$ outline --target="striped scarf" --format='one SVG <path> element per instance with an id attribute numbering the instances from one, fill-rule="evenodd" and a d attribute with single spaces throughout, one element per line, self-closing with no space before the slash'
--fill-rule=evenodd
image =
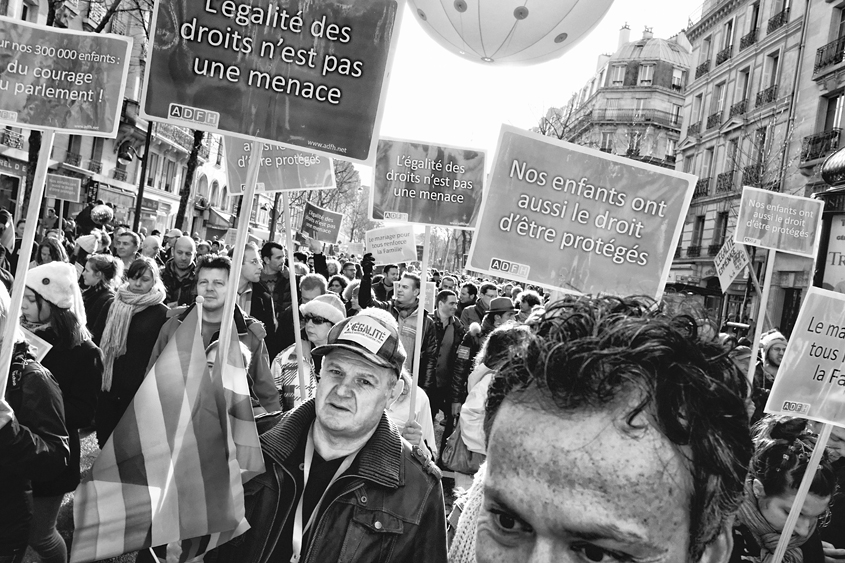
<path id="1" fill-rule="evenodd" d="M 132 317 L 137 313 L 147 308 L 164 302 L 167 293 L 160 281 L 146 294 L 136 294 L 131 292 L 126 285 L 119 289 L 111 306 L 100 343 L 100 347 L 103 353 L 104 369 L 101 389 L 108 392 L 111 388 L 113 375 L 113 365 L 115 360 L 126 353 L 127 338 Z"/>
<path id="2" fill-rule="evenodd" d="M 780 531 L 775 530 L 760 512 L 752 487 L 753 479 L 747 479 L 745 487 L 745 497 L 737 515 L 738 521 L 747 527 L 760 548 L 760 563 L 770 563 L 773 559 L 781 535 Z M 787 563 L 803 563 L 803 554 L 800 547 L 808 538 L 798 538 L 793 536 L 790 540 L 782 562 Z M 808 537 L 812 534 L 815 528 L 815 523 Z"/>

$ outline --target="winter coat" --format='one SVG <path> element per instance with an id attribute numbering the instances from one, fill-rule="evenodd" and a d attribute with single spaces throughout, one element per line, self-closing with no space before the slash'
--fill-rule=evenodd
<path id="1" fill-rule="evenodd" d="M 33 494 L 40 497 L 55 496 L 75 490 L 80 481 L 80 442 L 78 430 L 91 426 L 95 416 L 97 405 L 97 399 L 102 380 L 103 368 L 102 352 L 90 339 L 72 348 L 60 348 L 55 346 L 56 336 L 52 329 L 38 331 L 37 335 L 54 345 L 40 363 L 49 370 L 58 383 L 62 393 L 65 415 L 65 422 L 69 436 L 70 456 L 67 468 L 57 478 L 47 481 L 33 481 Z"/>
<path id="2" fill-rule="evenodd" d="M 445 351 L 448 356 L 446 369 L 448 374 L 453 374 L 457 358 L 457 351 L 467 331 L 467 329 L 457 317 L 453 316 L 450 323 L 453 327 L 453 338 L 452 345 L 449 350 Z M 441 349 L 441 345 L 446 331 L 446 327 L 441 320 L 438 314 L 433 315 L 435 331 L 435 337 L 438 354 L 445 353 Z M 447 380 L 442 380 L 438 379 L 436 383 L 437 387 L 441 389 L 451 387 L 451 377 Z"/>
<path id="3" fill-rule="evenodd" d="M 453 375 L 451 389 L 451 402 L 463 404 L 466 400 L 468 392 L 467 387 L 468 378 L 473 368 L 476 357 L 487 337 L 494 328 L 490 321 L 482 324 L 474 323 L 470 326 L 459 346 L 456 355 L 455 369 Z"/>
<path id="4" fill-rule="evenodd" d="M 175 263 L 173 259 L 168 259 L 161 271 L 161 278 L 166 290 L 166 295 L 165 304 L 189 305 L 194 303 L 196 292 L 196 264 L 192 264 L 189 272 L 184 278 L 180 278 L 175 268 Z"/>
<path id="5" fill-rule="evenodd" d="M 464 326 L 468 327 L 473 323 L 481 324 L 487 309 L 484 305 L 481 299 L 478 299 L 474 305 L 466 307 L 461 314 L 460 319 Z"/>
<path id="6" fill-rule="evenodd" d="M 168 308 L 162 304 L 148 307 L 133 315 L 128 329 L 126 353 L 114 359 L 112 384 L 110 391 L 100 391 L 96 420 L 97 435 L 100 446 L 104 446 L 106 441 L 129 406 L 145 377 L 152 352 L 162 327 L 167 320 Z M 95 342 L 99 344 L 111 309 L 111 302 L 101 313 L 93 332 Z"/>
<path id="7" fill-rule="evenodd" d="M 88 329 L 93 333 L 97 322 L 104 308 L 107 310 L 114 298 L 114 294 L 109 288 L 102 284 L 86 289 L 82 294 Z"/>
<path id="8" fill-rule="evenodd" d="M 53 479 L 67 467 L 69 451 L 64 409 L 60 388 L 52 375 L 28 354 L 26 345 L 22 343 L 15 347 L 5 397 L 15 414 L 15 419 L 5 424 L 0 430 L 0 515 L 0 556 L 26 546 L 31 515 L 31 505 L 28 499 L 32 479 L 47 480 Z"/>
<path id="9" fill-rule="evenodd" d="M 274 383 L 270 368 L 267 350 L 264 340 L 266 334 L 263 324 L 244 314 L 240 308 L 235 304 L 234 325 L 240 341 L 246 345 L 251 354 L 251 361 L 247 369 L 247 377 L 252 399 L 269 412 L 279 411 L 280 407 L 279 395 Z M 193 307 L 193 304 L 176 316 L 169 319 L 162 327 L 152 351 L 146 371 L 150 370 L 166 345 Z M 219 333 L 214 333 L 210 342 L 204 342 L 205 347 L 219 338 Z"/>
<path id="10" fill-rule="evenodd" d="M 267 333 L 265 339 L 270 359 L 274 358 L 284 349 L 283 342 L 283 334 L 285 330 L 281 320 L 282 314 L 291 306 L 290 280 L 287 267 L 278 277 L 271 291 L 267 285 L 261 281 L 252 283 L 252 294 L 250 316 L 263 323 L 265 329 Z M 297 277 L 294 282 L 298 285 L 301 278 Z"/>
<path id="11" fill-rule="evenodd" d="M 439 470 L 401 437 L 395 425 L 383 414 L 374 434 L 359 453 L 347 472 L 330 487 L 313 525 L 309 540 L 303 547 L 301 563 L 317 563 L 341 561 L 358 561 L 372 563 L 446 563 L 445 511 Z M 315 408 L 313 399 L 285 415 L 275 427 L 261 437 L 267 471 L 246 484 L 244 494 L 247 519 L 252 527 L 246 534 L 229 542 L 205 557 L 206 563 L 268 563 L 287 520 L 294 517 L 293 490 L 296 486 L 295 473 L 300 471 L 301 443 L 315 418 Z"/>

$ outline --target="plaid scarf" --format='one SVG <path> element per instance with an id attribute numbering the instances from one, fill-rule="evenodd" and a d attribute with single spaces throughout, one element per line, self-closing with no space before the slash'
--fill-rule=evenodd
<path id="1" fill-rule="evenodd" d="M 737 515 L 738 521 L 747 527 L 761 549 L 760 556 L 760 563 L 768 563 L 772 561 L 780 538 L 781 532 L 774 529 L 761 513 L 752 487 L 753 479 L 749 478 L 745 485 L 745 497 Z M 798 538 L 794 535 L 790 540 L 783 559 L 783 563 L 803 563 L 803 554 L 800 547 L 808 538 Z M 816 527 L 815 522 L 807 537 L 811 536 Z"/>

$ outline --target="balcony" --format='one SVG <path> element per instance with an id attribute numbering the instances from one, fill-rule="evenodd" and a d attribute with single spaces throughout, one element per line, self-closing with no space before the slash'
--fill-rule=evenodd
<path id="1" fill-rule="evenodd" d="M 721 122 L 721 111 L 716 112 L 707 117 L 706 128 L 707 130 L 715 128 L 719 126 Z"/>
<path id="2" fill-rule="evenodd" d="M 762 164 L 754 164 L 743 167 L 742 183 L 747 186 L 758 187 L 761 185 L 762 171 Z"/>
<path id="3" fill-rule="evenodd" d="M 822 158 L 839 148 L 839 143 L 840 135 L 842 130 L 838 128 L 833 128 L 831 130 L 807 136 L 802 140 L 801 159 L 801 163 Z"/>
<path id="4" fill-rule="evenodd" d="M 757 38 L 759 29 L 754 29 L 740 39 L 740 51 L 744 50 L 757 42 Z"/>
<path id="5" fill-rule="evenodd" d="M 691 246 L 687 247 L 687 257 L 691 258 L 695 258 L 700 256 L 701 247 L 697 245 L 693 245 L 695 246 Z"/>
<path id="6" fill-rule="evenodd" d="M 102 163 L 101 161 L 93 160 L 89 160 L 88 165 L 88 170 L 95 173 L 100 173 L 102 170 Z"/>
<path id="7" fill-rule="evenodd" d="M 725 62 L 731 58 L 732 46 L 731 44 L 724 49 L 717 53 L 716 60 L 716 66 L 718 66 Z"/>
<path id="8" fill-rule="evenodd" d="M 0 132 L 0 144 L 16 149 L 23 149 L 24 143 L 24 138 L 22 134 L 9 129 L 6 129 Z"/>
<path id="9" fill-rule="evenodd" d="M 694 191 L 693 198 L 704 197 L 709 195 L 709 187 L 711 179 L 710 176 L 706 178 L 702 178 L 697 181 Z"/>
<path id="10" fill-rule="evenodd" d="M 814 74 L 827 67 L 838 64 L 842 62 L 845 55 L 845 37 L 841 37 L 836 40 L 822 47 L 817 50 L 816 58 L 814 68 Z"/>
<path id="11" fill-rule="evenodd" d="M 734 190 L 734 179 L 736 170 L 731 170 L 718 174 L 716 182 L 716 193 L 722 193 L 729 192 Z"/>
<path id="12" fill-rule="evenodd" d="M 185 128 L 163 123 L 156 123 L 154 131 L 155 136 L 168 140 L 190 153 L 193 147 L 193 135 Z"/>
<path id="13" fill-rule="evenodd" d="M 687 132 L 687 136 L 698 136 L 700 133 L 700 122 L 696 123 L 689 126 Z"/>
<path id="14" fill-rule="evenodd" d="M 113 171 L 113 179 L 120 181 L 126 182 L 127 180 L 127 174 L 126 170 L 115 168 Z"/>
<path id="15" fill-rule="evenodd" d="M 717 255 L 721 249 L 721 245 L 717 244 L 712 244 L 708 246 L 708 256 L 712 257 Z"/>
<path id="16" fill-rule="evenodd" d="M 785 25 L 788 21 L 789 11 L 788 7 L 781 12 L 769 19 L 768 24 L 767 30 L 767 34 L 770 34 L 781 27 Z"/>
<path id="17" fill-rule="evenodd" d="M 681 120 L 680 116 L 666 111 L 650 109 L 594 109 L 591 115 L 592 122 L 613 122 L 636 123 L 651 123 L 668 127 L 679 129 L 681 125 Z"/>
<path id="18" fill-rule="evenodd" d="M 705 75 L 709 72 L 710 68 L 710 62 L 709 60 L 702 63 L 696 67 L 695 76 L 695 80 Z"/>
<path id="19" fill-rule="evenodd" d="M 65 159 L 65 163 L 72 166 L 79 166 L 82 159 L 80 154 L 74 152 L 66 151 Z"/>
<path id="20" fill-rule="evenodd" d="M 744 115 L 747 111 L 748 99 L 744 99 L 732 105 L 730 111 L 730 118 Z"/>
<path id="21" fill-rule="evenodd" d="M 758 93 L 756 97 L 756 102 L 755 107 L 760 107 L 766 105 L 775 101 L 777 97 L 777 85 L 773 85 Z"/>

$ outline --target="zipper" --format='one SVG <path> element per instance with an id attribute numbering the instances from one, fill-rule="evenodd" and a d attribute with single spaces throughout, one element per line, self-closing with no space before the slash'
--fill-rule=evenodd
<path id="1" fill-rule="evenodd" d="M 321 517 L 313 536 L 309 542 L 309 546 L 304 559 L 302 559 L 302 563 L 307 563 L 310 559 L 314 546 L 322 536 L 321 532 L 322 530 L 323 518 Z M 323 510 L 324 516 L 329 508 L 334 504 L 336 500 L 354 491 L 359 488 L 363 487 L 365 483 L 363 481 L 358 483 L 353 487 L 348 489 L 337 495 L 329 502 Z M 364 479 L 364 477 L 359 475 L 345 475 L 338 478 L 337 483 L 342 479 L 351 479 L 353 478 Z"/>

